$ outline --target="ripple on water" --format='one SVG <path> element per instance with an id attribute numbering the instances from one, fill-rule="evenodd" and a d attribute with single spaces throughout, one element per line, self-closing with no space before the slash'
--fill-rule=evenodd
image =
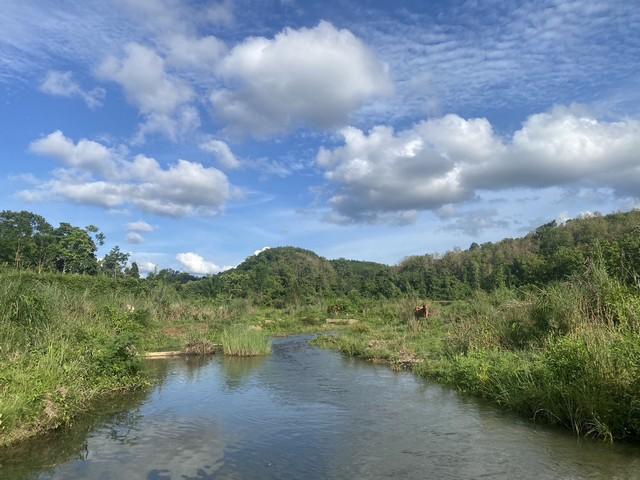
<path id="1" fill-rule="evenodd" d="M 440 479 L 631 479 L 640 477 L 640 448 L 630 446 L 605 444 L 577 439 L 557 430 L 536 426 L 477 401 L 459 396 L 454 391 L 425 382 L 407 373 L 399 373 L 309 346 L 303 337 L 275 340 L 272 356 L 251 359 L 225 358 L 156 360 L 148 366 L 162 379 L 152 392 L 108 404 L 67 431 L 39 440 L 1 460 L 0 478 L 101 479 L 275 479 L 286 478 L 323 479 L 435 478 Z"/>

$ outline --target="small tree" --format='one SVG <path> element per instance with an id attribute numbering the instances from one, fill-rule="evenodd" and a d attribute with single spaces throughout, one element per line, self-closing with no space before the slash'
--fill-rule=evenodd
<path id="1" fill-rule="evenodd" d="M 110 251 L 101 261 L 101 270 L 102 272 L 111 276 L 116 277 L 123 274 L 130 255 L 128 253 L 122 252 L 118 246 L 114 246 Z"/>
<path id="2" fill-rule="evenodd" d="M 139 279 L 140 277 L 139 268 L 136 262 L 132 262 L 130 267 L 126 268 L 125 271 L 125 276 L 132 278 Z"/>

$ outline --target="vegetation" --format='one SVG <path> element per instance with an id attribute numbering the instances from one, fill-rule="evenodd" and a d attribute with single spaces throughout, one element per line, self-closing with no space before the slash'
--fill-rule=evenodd
<path id="1" fill-rule="evenodd" d="M 266 353 L 270 350 L 269 335 L 336 330 L 341 334 L 320 337 L 317 342 L 355 356 L 382 361 L 453 386 L 540 421 L 562 425 L 579 434 L 608 439 L 640 440 L 640 211 L 547 224 L 522 238 L 478 245 L 444 254 L 410 257 L 397 266 L 347 260 L 327 260 L 309 251 L 290 247 L 270 249 L 249 258 L 235 269 L 202 279 L 166 268 L 141 279 L 136 264 L 128 265 L 128 255 L 115 246 L 101 261 L 95 254 L 104 237 L 93 225 L 83 229 L 63 223 L 56 229 L 34 213 L 1 211 L 0 217 L 0 319 L 0 445 L 66 423 L 98 397 L 120 389 L 146 386 L 137 353 L 141 351 L 186 348 L 205 349 L 207 345 L 223 343 L 225 353 L 240 355 Z M 422 322 L 413 319 L 413 307 L 427 300 L 434 315 Z M 341 327 L 326 324 L 326 318 L 356 318 L 359 322 Z"/>
<path id="2" fill-rule="evenodd" d="M 409 304 L 397 303 L 397 318 L 382 311 L 369 317 L 365 328 L 360 327 L 342 335 L 322 337 L 318 343 L 367 359 L 384 360 L 399 368 L 409 368 L 421 375 L 455 386 L 463 391 L 486 398 L 538 421 L 562 425 L 577 433 L 607 439 L 640 439 L 640 291 L 627 287 L 608 275 L 602 265 L 594 263 L 582 274 L 542 289 L 504 290 L 490 294 L 479 292 L 470 299 L 435 305 L 435 315 L 424 324 L 402 319 L 399 313 L 408 311 Z"/>
<path id="3" fill-rule="evenodd" d="M 243 325 L 234 325 L 225 328 L 222 332 L 221 339 L 223 350 L 225 355 L 240 356 L 254 356 L 263 355 L 271 353 L 271 341 L 261 329 L 249 328 Z"/>

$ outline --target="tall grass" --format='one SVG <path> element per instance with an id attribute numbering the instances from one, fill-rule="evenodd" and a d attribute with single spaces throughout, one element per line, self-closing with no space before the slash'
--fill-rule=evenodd
<path id="1" fill-rule="evenodd" d="M 419 360 L 410 364 L 416 373 L 455 386 L 465 392 L 486 398 L 505 408 L 519 412 L 534 420 L 561 425 L 579 434 L 608 440 L 621 439 L 640 440 L 640 292 L 637 287 L 625 285 L 609 275 L 602 264 L 596 261 L 589 264 L 583 273 L 564 282 L 517 291 L 501 290 L 492 294 L 479 292 L 469 299 L 433 306 L 434 316 L 416 328 L 407 317 L 412 307 L 411 300 L 399 301 L 382 306 L 367 319 L 367 329 L 353 329 L 338 336 L 324 338 L 319 343 L 362 358 L 395 362 L 406 358 Z M 388 319 L 388 314 L 395 310 L 397 320 Z"/>
<path id="2" fill-rule="evenodd" d="M 221 336 L 221 340 L 223 347 L 224 355 L 243 356 L 253 356 L 271 354 L 271 341 L 267 335 L 261 331 L 248 329 L 246 325 L 234 325 L 223 329 Z"/>
<path id="3" fill-rule="evenodd" d="M 152 287 L 142 282 L 116 280 L 100 277 L 19 271 L 0 268 L 0 447 L 33 434 L 67 424 L 97 398 L 115 390 L 138 388 L 148 384 L 138 353 L 145 350 L 182 349 L 197 338 L 202 342 L 215 340 L 224 326 L 245 315 L 249 307 L 245 302 L 230 302 L 222 306 L 202 299 L 184 299 L 165 286 Z"/>

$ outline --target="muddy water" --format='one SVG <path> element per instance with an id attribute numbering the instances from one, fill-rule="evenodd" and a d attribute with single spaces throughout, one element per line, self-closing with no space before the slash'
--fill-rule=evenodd
<path id="1" fill-rule="evenodd" d="M 226 358 L 153 360 L 148 366 L 160 380 L 151 392 L 113 400 L 99 406 L 94 413 L 79 420 L 73 427 L 0 454 L 0 478 L 5 479 L 346 479 L 404 478 L 409 479 L 640 479 L 640 447 L 579 440 L 564 432 L 534 425 L 482 403 L 461 397 L 452 390 L 422 381 L 409 373 L 400 373 L 309 346 L 304 337 L 275 340 L 272 356 L 252 359 Z"/>

